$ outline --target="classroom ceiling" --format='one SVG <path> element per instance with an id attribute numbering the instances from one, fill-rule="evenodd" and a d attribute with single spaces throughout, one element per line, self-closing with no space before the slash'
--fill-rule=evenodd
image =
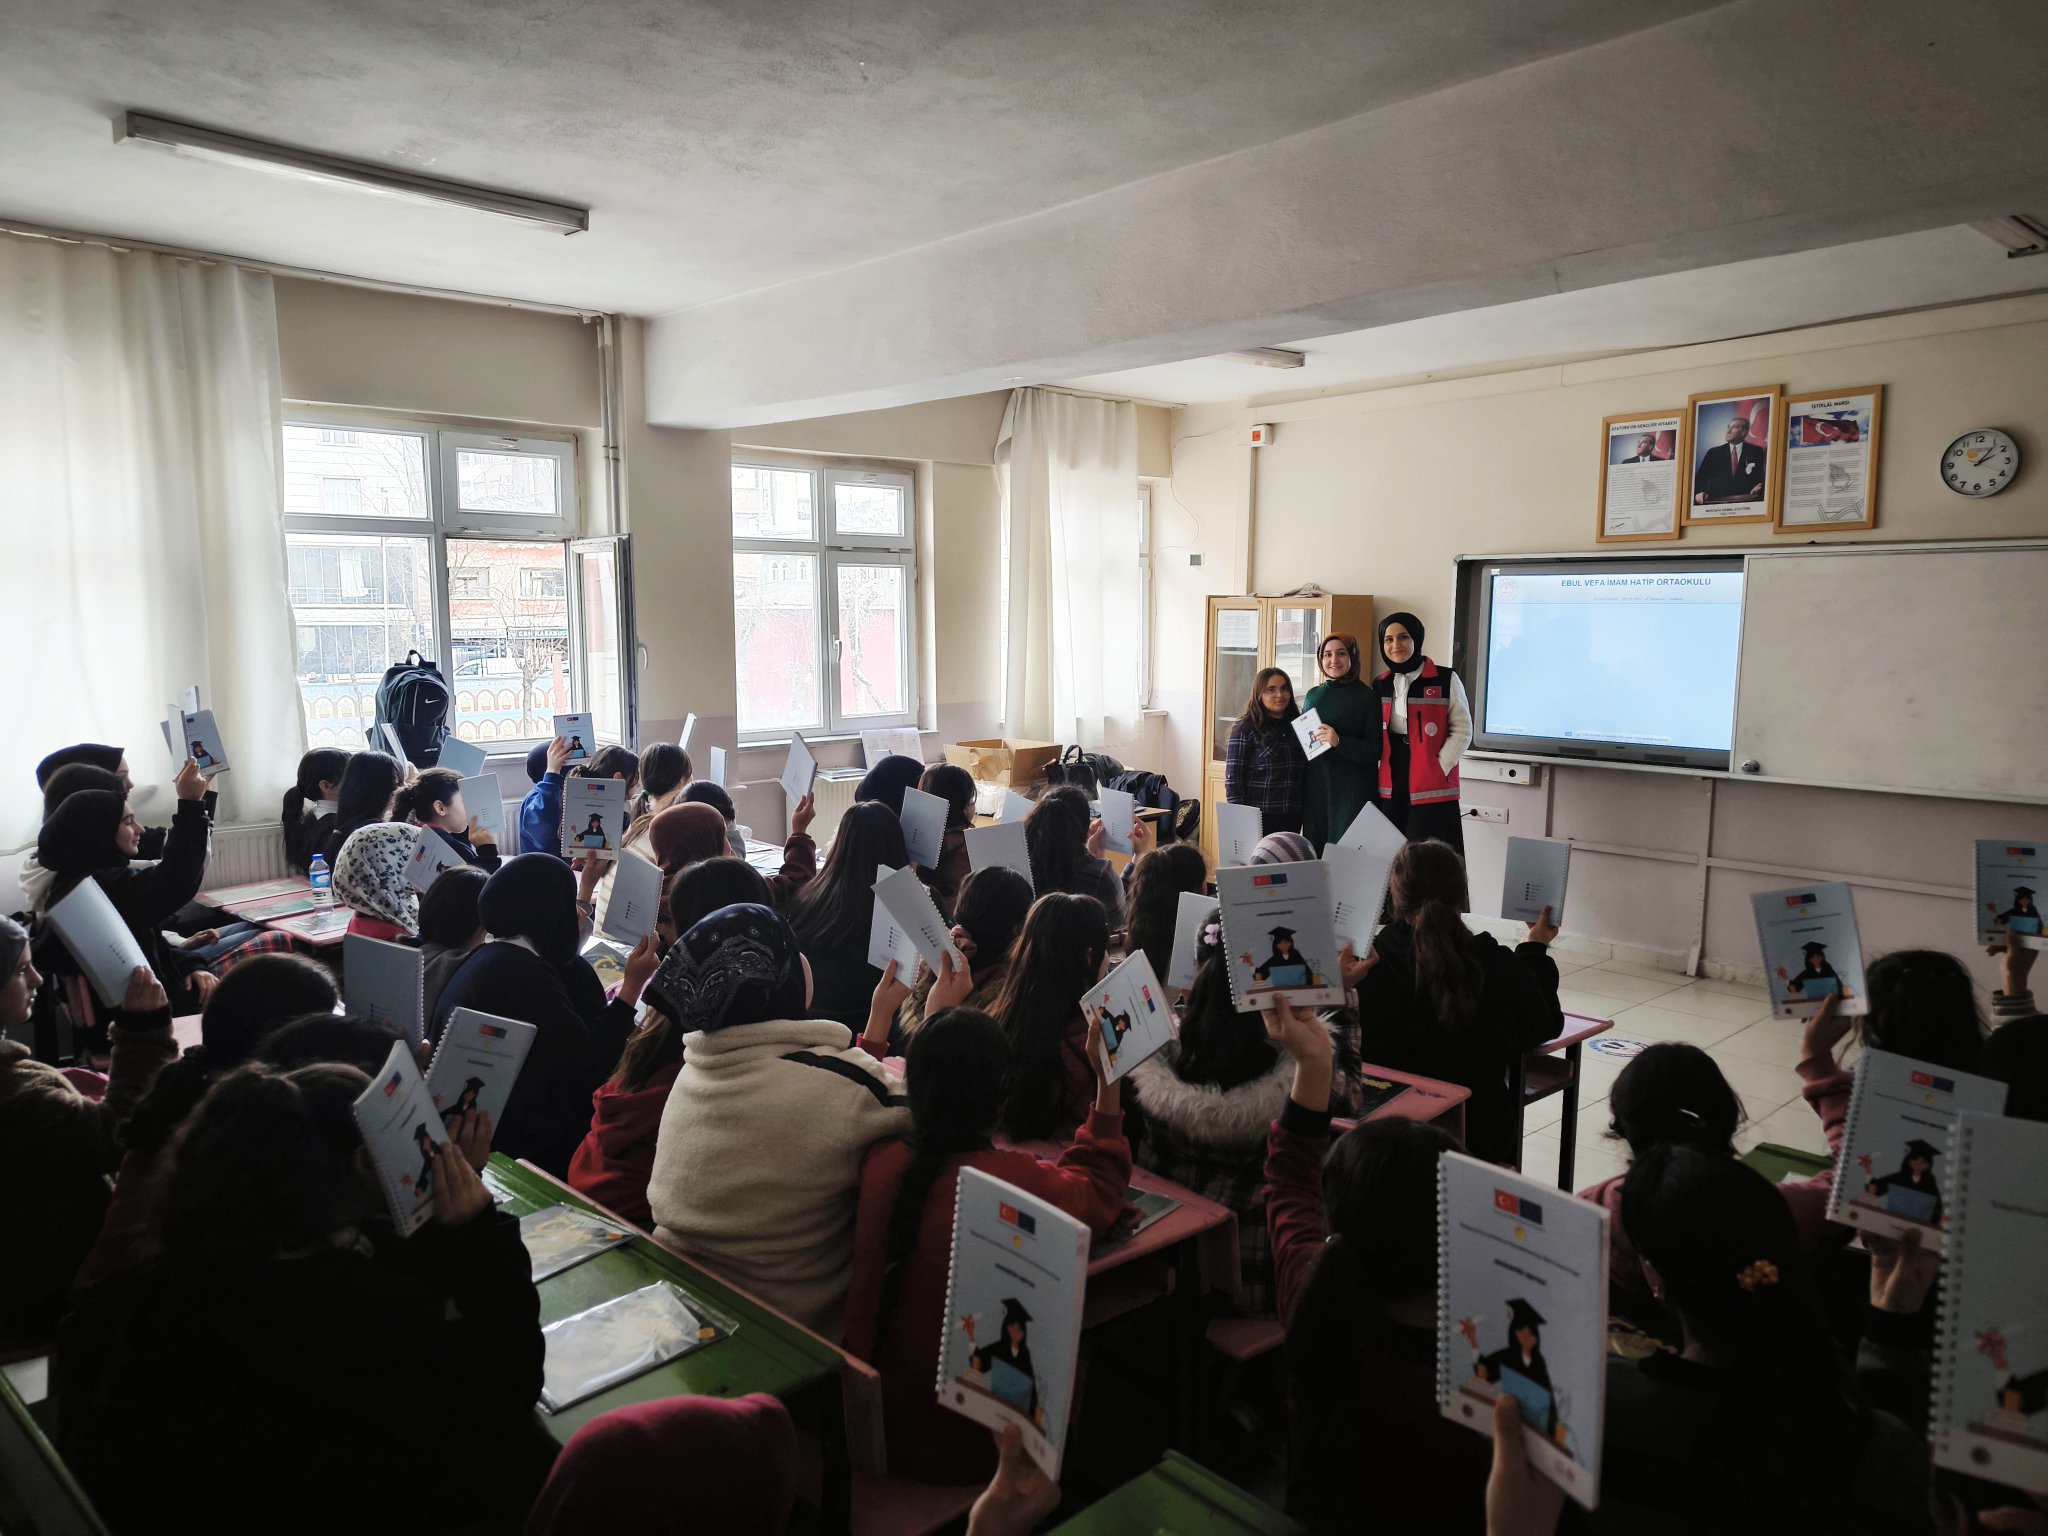
<path id="1" fill-rule="evenodd" d="M 1716 0 L 1136 0 L 849 0 L 831 6 L 794 0 L 437 0 L 74 0 L 0 0 L 0 219 L 133 238 L 387 280 L 652 316 L 857 266 L 1713 8 Z M 565 239 L 471 212 L 427 208 L 114 144 L 111 123 L 126 108 L 410 170 L 591 207 L 591 232 Z"/>
<path id="2" fill-rule="evenodd" d="M 1332 335 L 1271 344 L 1307 354 L 1302 368 L 1281 371 L 1218 356 L 1062 379 L 1067 387 L 1170 404 L 1277 404 L 1355 388 L 1699 343 L 2048 288 L 2048 256 L 2011 260 L 2000 245 L 1968 226 L 1951 227 L 1688 270 Z"/>

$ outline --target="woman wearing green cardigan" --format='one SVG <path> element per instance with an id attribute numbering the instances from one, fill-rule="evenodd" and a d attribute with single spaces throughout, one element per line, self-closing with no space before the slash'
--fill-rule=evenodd
<path id="1" fill-rule="evenodd" d="M 1366 804 L 1375 799 L 1381 731 L 1379 704 L 1372 687 L 1360 676 L 1358 641 L 1350 635 L 1332 634 L 1323 639 L 1318 659 L 1324 680 L 1307 694 L 1303 710 L 1317 710 L 1321 723 L 1314 737 L 1332 746 L 1307 765 L 1304 795 L 1304 834 L 1320 855 L 1326 844 L 1340 838 Z"/>

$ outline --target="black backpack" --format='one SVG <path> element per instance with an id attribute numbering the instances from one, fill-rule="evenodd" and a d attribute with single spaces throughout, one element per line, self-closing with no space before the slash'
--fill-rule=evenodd
<path id="1" fill-rule="evenodd" d="M 1108 754 L 1088 752 L 1076 745 L 1067 747 L 1059 760 L 1046 768 L 1046 779 L 1050 785 L 1066 784 L 1080 787 L 1093 800 L 1103 785 L 1113 785 L 1113 781 L 1125 771 L 1123 764 Z"/>
<path id="2" fill-rule="evenodd" d="M 448 734 L 453 695 L 435 663 L 411 649 L 404 661 L 389 666 L 378 687 L 375 700 L 375 723 L 393 726 L 411 763 L 420 769 L 436 765 L 440 747 Z M 372 749 L 382 750 L 383 743 L 372 741 Z"/>

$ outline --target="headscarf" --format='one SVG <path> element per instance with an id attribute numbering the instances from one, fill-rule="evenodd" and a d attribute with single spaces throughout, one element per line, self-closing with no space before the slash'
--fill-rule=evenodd
<path id="1" fill-rule="evenodd" d="M 805 976 L 797 938 L 785 920 L 770 908 L 754 904 L 736 904 L 718 909 L 692 926 L 672 948 L 646 990 L 654 1006 L 669 1017 L 685 1034 L 802 1016 L 805 1011 Z"/>
<path id="2" fill-rule="evenodd" d="M 43 815 L 45 819 L 69 796 L 87 790 L 100 790 L 125 795 L 118 773 L 81 762 L 65 765 L 51 774 L 44 786 Z"/>
<path id="3" fill-rule="evenodd" d="M 921 761 L 906 755 L 893 754 L 885 757 L 868 771 L 856 788 L 854 802 L 876 801 L 886 805 L 891 812 L 900 816 L 905 789 L 917 787 L 926 767 Z"/>
<path id="4" fill-rule="evenodd" d="M 61 749 L 46 756 L 37 766 L 36 777 L 38 788 L 45 789 L 52 774 L 62 767 L 78 763 L 88 764 L 115 774 L 126 752 L 121 747 L 92 743 L 80 743 Z"/>
<path id="5" fill-rule="evenodd" d="M 28 930 L 10 917 L 0 915 L 0 986 L 11 980 L 30 942 Z"/>
<path id="6" fill-rule="evenodd" d="M 1395 673 L 1411 673 L 1419 669 L 1424 659 L 1425 630 L 1420 620 L 1411 613 L 1398 610 L 1380 619 L 1376 627 L 1376 643 L 1380 662 Z M 1398 622 L 1413 639 L 1413 649 L 1408 661 L 1397 665 L 1387 659 L 1384 650 L 1384 638 L 1387 627 Z"/>
<path id="7" fill-rule="evenodd" d="M 416 936 L 418 929 L 418 894 L 407 878 L 406 869 L 417 848 L 421 830 L 406 823 L 376 822 L 361 827 L 347 836 L 338 853 L 332 877 L 334 893 L 343 903 L 357 911 L 395 925 Z"/>
<path id="8" fill-rule="evenodd" d="M 127 866 L 132 856 L 121 851 L 116 838 L 126 810 L 125 797 L 117 791 L 94 789 L 69 795 L 44 822 L 37 839 L 36 854 L 37 862 L 55 873 L 68 888 L 76 879 L 105 868 Z"/>
<path id="9" fill-rule="evenodd" d="M 693 802 L 672 805 L 659 813 L 648 824 L 648 841 L 664 877 L 671 877 L 682 868 L 705 859 L 722 856 L 729 852 L 725 819 L 713 806 Z"/>
<path id="10" fill-rule="evenodd" d="M 488 878 L 478 898 L 478 917 L 492 939 L 526 938 L 543 960 L 557 967 L 567 966 L 577 956 L 579 933 L 576 909 L 576 878 L 567 863 L 547 852 L 520 854 L 506 861 Z"/>
<path id="11" fill-rule="evenodd" d="M 1292 832 L 1279 832 L 1262 837 L 1248 861 L 1252 865 L 1267 865 L 1316 860 L 1316 855 L 1312 846 L 1303 835 Z"/>
<path id="12" fill-rule="evenodd" d="M 610 1536 L 627 1529 L 653 1536 L 782 1536 L 791 1511 L 798 1475 L 798 1446 L 789 1411 L 774 1397 L 756 1393 L 732 1400 L 703 1397 L 669 1397 L 610 1410 L 581 1427 L 562 1450 L 527 1520 L 524 1536 Z"/>

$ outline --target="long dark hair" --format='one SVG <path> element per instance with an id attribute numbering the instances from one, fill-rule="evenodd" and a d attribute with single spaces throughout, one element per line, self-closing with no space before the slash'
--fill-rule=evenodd
<path id="1" fill-rule="evenodd" d="M 1010 1043 L 1001 1026 L 988 1014 L 965 1006 L 946 1009 L 929 1018 L 913 1037 L 905 1061 L 905 1082 L 913 1121 L 908 1139 L 913 1158 L 901 1177 L 886 1229 L 883 1284 L 875 1330 L 876 1344 L 884 1337 L 898 1297 L 904 1264 L 915 1251 L 925 1209 L 946 1162 L 954 1156 L 987 1148 L 1003 1106 L 1011 1059 Z"/>
<path id="2" fill-rule="evenodd" d="M 1961 1071 L 1975 1073 L 1986 1033 L 1971 976 L 1959 960 L 1947 953 L 1929 950 L 1903 950 L 1890 952 L 1869 965 L 1865 976 L 1869 1010 L 1858 1024 L 1863 1045 Z"/>
<path id="3" fill-rule="evenodd" d="M 1254 678 L 1247 704 L 1239 718 L 1238 724 L 1263 732 L 1283 728 L 1299 716 L 1300 710 L 1291 677 L 1283 668 L 1267 667 L 1260 670 Z M 1276 676 L 1288 682 L 1290 703 L 1281 715 L 1274 715 L 1265 708 L 1261 695 L 1267 683 Z"/>
<path id="4" fill-rule="evenodd" d="M 398 792 L 393 805 L 393 819 L 426 823 L 438 814 L 436 806 L 451 804 L 460 793 L 461 777 L 454 769 L 435 767 L 419 771 L 412 781 Z"/>
<path id="5" fill-rule="evenodd" d="M 692 775 L 692 763 L 687 751 L 674 743 L 660 742 L 643 749 L 639 757 L 637 772 L 638 796 L 627 835 L 629 841 L 638 840 L 655 813 L 654 801 L 687 783 Z"/>
<path id="6" fill-rule="evenodd" d="M 1372 1389 L 1372 1338 L 1394 1303 L 1434 1295 L 1438 1278 L 1438 1165 L 1444 1152 L 1461 1150 L 1457 1138 L 1437 1124 L 1389 1118 L 1366 1122 L 1335 1140 L 1323 1163 L 1322 1190 L 1330 1237 L 1316 1256 L 1287 1326 L 1286 1359 L 1298 1440 L 1288 1505 L 1312 1530 L 1349 1530 L 1356 1518 L 1355 1485 L 1344 1472 L 1368 1438 L 1362 1404 Z"/>
<path id="7" fill-rule="evenodd" d="M 1030 884 L 1020 872 L 1004 866 L 993 866 L 970 873 L 961 885 L 955 907 L 954 924 L 967 932 L 976 947 L 971 967 L 978 980 L 1007 963 L 1034 901 Z"/>
<path id="8" fill-rule="evenodd" d="M 908 862 L 899 815 L 880 802 L 862 802 L 850 807 L 841 820 L 829 856 L 817 876 L 803 885 L 789 903 L 787 917 L 803 948 L 825 950 L 866 940 L 872 918 L 874 885 L 878 866 L 902 867 Z"/>
<path id="9" fill-rule="evenodd" d="M 1709 1054 L 1690 1043 L 1655 1042 L 1628 1063 L 1616 1079 L 1610 1094 L 1611 1134 L 1625 1141 L 1635 1157 L 1658 1145 L 1685 1145 L 1722 1156 L 1735 1156 L 1733 1137 L 1745 1117 L 1742 1102 Z"/>
<path id="10" fill-rule="evenodd" d="M 1388 888 L 1393 920 L 1408 924 L 1413 938 L 1415 994 L 1433 1007 L 1438 1023 L 1447 1031 L 1460 1031 L 1473 1021 L 1483 986 L 1483 971 L 1472 936 L 1461 918 L 1468 901 L 1465 865 L 1455 850 L 1437 839 L 1405 844 L 1394 857 Z"/>
<path id="11" fill-rule="evenodd" d="M 1270 1072 L 1278 1051 L 1267 1035 L 1259 1014 L 1238 1012 L 1229 988 L 1228 959 L 1221 946 L 1200 946 L 1194 984 L 1189 991 L 1170 1068 L 1185 1083 L 1213 1085 L 1226 1091 Z"/>
<path id="12" fill-rule="evenodd" d="M 1126 904 L 1126 949 L 1131 952 L 1144 951 L 1162 985 L 1171 965 L 1171 948 L 1181 894 L 1203 892 L 1209 879 L 1206 858 L 1196 844 L 1178 842 L 1144 853 L 1133 868 Z"/>
<path id="13" fill-rule="evenodd" d="M 307 812 L 307 801 L 319 799 L 322 783 L 337 783 L 344 777 L 351 754 L 342 749 L 324 748 L 309 751 L 302 755 L 294 784 L 284 792 L 282 803 L 282 824 L 286 861 L 289 868 L 302 874 L 308 870 L 312 851 L 310 840 L 312 824 Z"/>
<path id="14" fill-rule="evenodd" d="M 1057 1134 L 1064 1111 L 1061 1056 L 1082 997 L 1099 978 L 1109 939 L 1107 919 L 1099 903 L 1089 897 L 1057 892 L 1038 897 L 1027 917 L 1002 986 L 991 1010 L 1010 1040 L 1013 1067 L 1002 1116 L 1002 1129 L 1013 1140 L 1035 1140 Z"/>
<path id="15" fill-rule="evenodd" d="M 1853 1459 L 1866 1427 L 1864 1409 L 1834 1347 L 1832 1333 L 1815 1290 L 1790 1209 L 1772 1183 L 1737 1160 L 1689 1146 L 1665 1144 L 1638 1156 L 1623 1183 L 1621 1216 L 1632 1243 L 1663 1284 L 1665 1305 L 1679 1316 L 1688 1340 L 1706 1344 L 1727 1382 L 1718 1419 L 1692 1444 L 1705 1476 L 1740 1499 L 1745 1489 L 1766 1490 L 1773 1501 L 1808 1490 L 1838 1515 L 1838 1490 L 1821 1491 L 1803 1471 L 1813 1454 Z M 1788 1511 L 1774 1509 L 1762 1523 L 1783 1526 Z"/>
<path id="16" fill-rule="evenodd" d="M 1086 845 L 1091 820 L 1087 795 L 1079 786 L 1059 785 L 1046 791 L 1025 818 L 1024 824 L 1034 887 L 1041 894 L 1075 891 L 1080 886 L 1088 857 Z"/>
<path id="17" fill-rule="evenodd" d="M 477 866 L 463 864 L 444 868 L 438 873 L 419 901 L 419 933 L 423 945 L 456 948 L 467 944 L 483 930 L 478 908 L 481 891 L 488 877 L 487 871 Z"/>
<path id="18" fill-rule="evenodd" d="M 941 762 L 928 766 L 923 772 L 917 786 L 921 791 L 936 795 L 948 802 L 947 829 L 965 829 L 973 824 L 977 793 L 974 779 L 965 769 L 955 764 Z"/>
<path id="19" fill-rule="evenodd" d="M 337 791 L 336 829 L 344 837 L 362 826 L 390 819 L 394 800 L 405 781 L 406 769 L 396 758 L 385 752 L 371 750 L 354 753 L 350 758 Z"/>

